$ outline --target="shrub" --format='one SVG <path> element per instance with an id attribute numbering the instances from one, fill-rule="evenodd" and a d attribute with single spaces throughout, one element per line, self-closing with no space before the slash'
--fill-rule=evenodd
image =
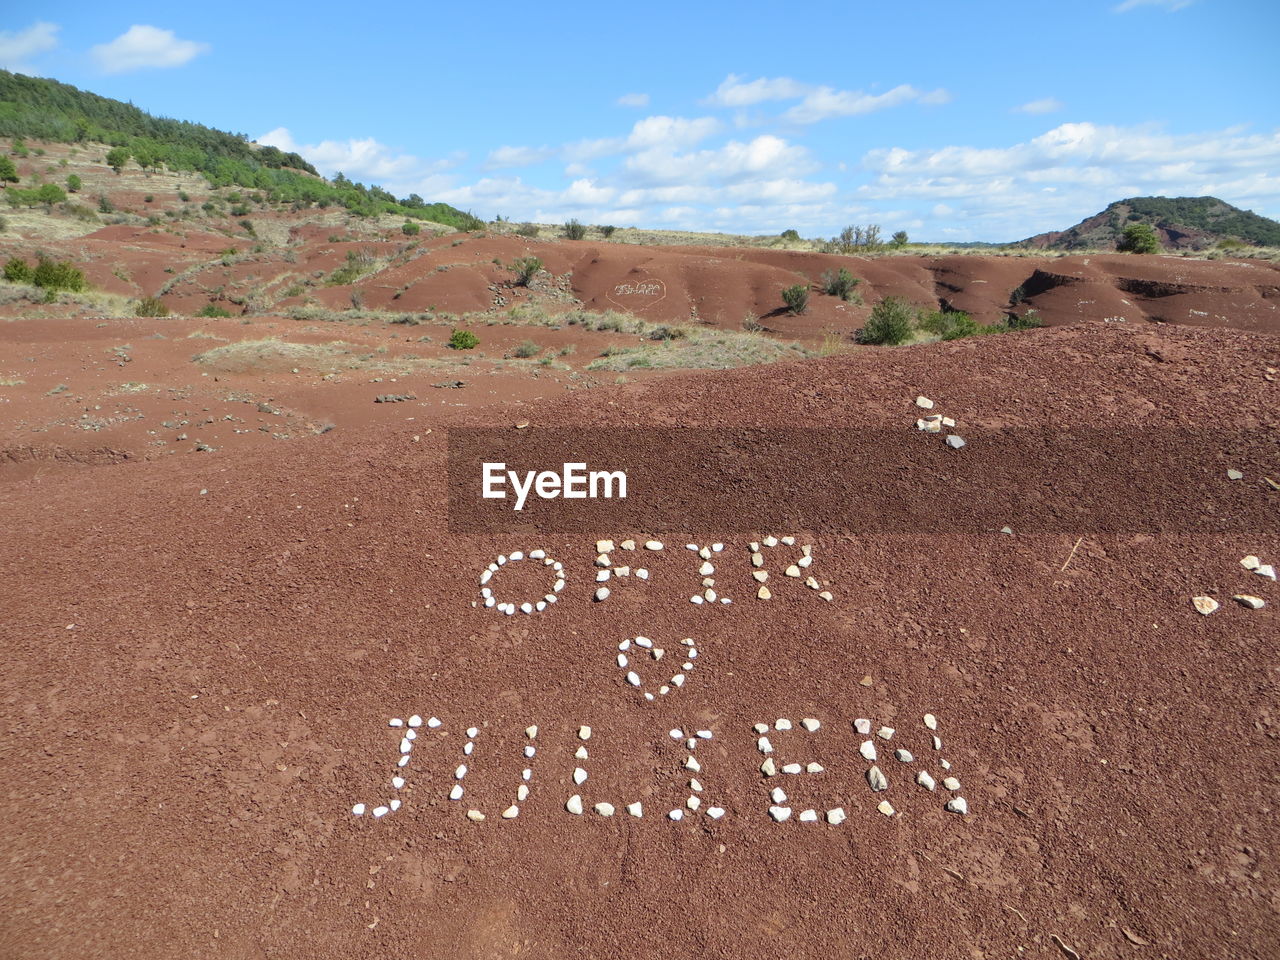
<path id="1" fill-rule="evenodd" d="M 98 209 L 100 213 L 108 214 L 114 212 L 115 209 L 113 204 L 106 195 L 100 195 L 98 199 Z"/>
<path id="2" fill-rule="evenodd" d="M 530 256 L 516 259 L 512 264 L 512 268 L 515 272 L 517 285 L 527 287 L 543 266 L 542 262 L 539 258 Z"/>
<path id="3" fill-rule="evenodd" d="M 131 157 L 130 151 L 123 147 L 114 147 L 107 153 L 105 158 L 107 165 L 111 167 L 118 176 Z"/>
<path id="4" fill-rule="evenodd" d="M 4 279 L 9 282 L 16 283 L 32 283 L 33 270 L 25 260 L 12 256 L 5 265 L 3 272 Z"/>
<path id="5" fill-rule="evenodd" d="M 939 336 L 944 342 L 974 335 L 980 331 L 979 326 L 968 313 L 947 310 L 928 313 L 923 312 L 919 315 L 918 322 L 921 329 Z"/>
<path id="6" fill-rule="evenodd" d="M 51 208 L 53 204 L 62 202 L 67 199 L 67 195 L 61 188 L 54 184 L 43 184 L 36 190 L 36 198 L 48 208 Z"/>
<path id="7" fill-rule="evenodd" d="M 911 338 L 912 330 L 913 310 L 904 299 L 892 296 L 885 298 L 874 306 L 865 326 L 858 331 L 856 336 L 857 342 L 864 344 L 889 345 L 898 345 L 906 342 Z"/>
<path id="8" fill-rule="evenodd" d="M 541 349 L 533 340 L 525 340 L 516 347 L 513 352 L 515 357 L 523 359 L 531 358 L 537 355 Z"/>
<path id="9" fill-rule="evenodd" d="M 12 153 L 17 156 L 24 158 L 28 156 L 28 150 L 24 142 L 21 138 L 15 137 L 12 142 Z"/>
<path id="10" fill-rule="evenodd" d="M 616 229 L 616 227 L 612 225 L 606 225 L 599 228 L 601 233 L 606 239 L 611 238 Z"/>
<path id="11" fill-rule="evenodd" d="M 1044 323 L 1039 317 L 1036 309 L 1028 309 L 1021 316 L 1012 312 L 1007 315 L 1007 327 L 1011 330 L 1033 329 L 1043 327 Z"/>
<path id="12" fill-rule="evenodd" d="M 564 224 L 564 237 L 571 240 L 583 240 L 586 234 L 586 227 L 574 217 Z"/>
<path id="13" fill-rule="evenodd" d="M 31 282 L 49 291 L 66 290 L 74 292 L 82 291 L 87 287 L 83 273 L 65 261 L 55 262 L 42 255 L 31 276 Z"/>
<path id="14" fill-rule="evenodd" d="M 537 225 L 527 222 L 520 225 L 516 230 L 516 234 L 522 236 L 530 238 L 539 236 L 540 229 Z"/>
<path id="15" fill-rule="evenodd" d="M 754 312 L 748 312 L 742 322 L 742 327 L 744 331 L 756 333 L 764 331 L 764 326 L 759 320 Z"/>
<path id="16" fill-rule="evenodd" d="M 66 179 L 66 187 L 69 193 L 74 193 L 79 192 L 82 187 L 82 180 L 77 174 L 71 174 Z"/>
<path id="17" fill-rule="evenodd" d="M 232 217 L 242 217 L 247 216 L 250 212 L 250 208 L 246 205 L 242 203 L 231 205 L 229 212 Z"/>
<path id="18" fill-rule="evenodd" d="M 179 200 L 184 203 L 189 202 L 190 198 L 188 193 L 184 191 L 179 191 L 178 194 Z"/>
<path id="19" fill-rule="evenodd" d="M 141 299 L 135 309 L 135 316 L 142 317 L 166 317 L 170 314 L 168 309 L 158 297 L 149 296 Z"/>
<path id="20" fill-rule="evenodd" d="M 829 270 L 823 273 L 821 280 L 823 289 L 828 295 L 837 296 L 845 302 L 854 298 L 856 286 L 862 281 L 852 276 L 847 269 L 841 268 L 837 271 Z"/>
<path id="21" fill-rule="evenodd" d="M 150 194 L 146 194 L 144 197 L 144 203 L 152 203 L 154 200 L 154 195 Z"/>
<path id="22" fill-rule="evenodd" d="M 906 231 L 899 230 L 892 235 L 891 244 L 894 248 L 900 249 L 906 246 L 909 239 Z"/>
<path id="23" fill-rule="evenodd" d="M 1149 223 L 1130 223 L 1124 230 L 1120 239 L 1117 243 L 1117 251 L 1142 254 L 1160 253 L 1161 246 L 1155 230 Z"/>
<path id="24" fill-rule="evenodd" d="M 459 350 L 469 350 L 474 348 L 479 345 L 479 338 L 471 331 L 455 328 L 452 332 L 447 345 L 450 349 Z"/>
<path id="25" fill-rule="evenodd" d="M 834 251 L 844 253 L 850 253 L 860 250 L 869 250 L 877 248 L 882 244 L 879 225 L 872 224 L 867 226 L 851 225 L 844 227 L 839 236 L 831 241 L 828 246 Z"/>
<path id="26" fill-rule="evenodd" d="M 418 224 L 410 221 L 406 221 L 401 228 L 403 234 L 407 236 L 415 236 L 421 233 L 421 226 Z"/>
<path id="27" fill-rule="evenodd" d="M 0 183 L 6 182 L 19 183 L 20 178 L 16 171 L 16 167 L 12 160 L 6 156 L 0 156 Z"/>
<path id="28" fill-rule="evenodd" d="M 795 229 L 786 229 L 780 235 L 781 239 L 791 241 L 799 241 L 800 237 L 798 233 Z"/>
<path id="29" fill-rule="evenodd" d="M 782 290 L 781 296 L 788 310 L 794 315 L 801 315 L 807 310 L 809 295 L 809 288 L 801 283 Z"/>
<path id="30" fill-rule="evenodd" d="M 199 311 L 196 316 L 204 318 L 227 318 L 231 316 L 230 312 L 213 304 L 208 304 Z"/>

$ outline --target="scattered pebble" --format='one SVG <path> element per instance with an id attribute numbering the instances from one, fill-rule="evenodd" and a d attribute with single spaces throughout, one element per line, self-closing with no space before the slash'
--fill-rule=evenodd
<path id="1" fill-rule="evenodd" d="M 858 750 L 865 760 L 873 762 L 877 759 L 877 753 L 874 741 L 868 740 L 862 742 Z"/>
<path id="2" fill-rule="evenodd" d="M 895 758 L 901 762 L 906 763 L 913 762 L 914 758 L 912 754 L 908 750 L 899 748 L 895 752 Z"/>
<path id="3" fill-rule="evenodd" d="M 637 818 L 643 818 L 643 808 L 642 803 L 637 801 L 627 805 L 627 810 L 630 815 Z"/>
<path id="4" fill-rule="evenodd" d="M 921 770 L 917 775 L 916 782 L 921 786 L 930 791 L 935 790 L 936 782 L 932 776 L 926 771 Z"/>
<path id="5" fill-rule="evenodd" d="M 1259 597 L 1243 594 L 1238 594 L 1233 597 L 1236 601 L 1245 606 L 1255 610 L 1265 607 L 1265 601 Z"/>
<path id="6" fill-rule="evenodd" d="M 805 718 L 801 720 L 801 724 L 807 731 L 812 732 L 818 730 L 821 725 L 819 720 L 812 718 Z"/>
<path id="7" fill-rule="evenodd" d="M 594 808 L 596 813 L 604 817 L 609 817 L 613 816 L 615 809 L 613 805 L 607 802 L 600 802 L 595 804 Z"/>
<path id="8" fill-rule="evenodd" d="M 854 721 L 855 730 L 860 734 L 866 735 L 870 733 L 871 725 L 871 720 L 863 718 L 859 718 Z"/>
<path id="9" fill-rule="evenodd" d="M 886 778 L 878 766 L 872 766 L 867 773 L 867 778 L 871 789 L 875 792 L 882 792 L 888 788 L 888 783 Z"/>
<path id="10" fill-rule="evenodd" d="M 826 818 L 827 822 L 832 825 L 838 825 L 847 819 L 847 815 L 842 807 L 838 807 L 826 812 Z"/>
<path id="11" fill-rule="evenodd" d="M 886 816 L 892 817 L 896 812 L 893 806 L 887 801 L 883 801 L 878 804 L 877 809 L 879 812 Z"/>
<path id="12" fill-rule="evenodd" d="M 595 591 L 595 601 L 605 601 L 610 595 L 610 590 L 606 587 L 601 586 Z"/>
<path id="13" fill-rule="evenodd" d="M 578 795 L 572 795 L 566 803 L 566 810 L 570 813 L 576 815 L 582 815 L 584 811 L 582 798 Z"/>
<path id="14" fill-rule="evenodd" d="M 887 726 L 882 726 L 877 732 L 877 736 L 886 741 L 891 739 L 895 733 L 895 729 Z"/>
<path id="15" fill-rule="evenodd" d="M 472 809 L 467 811 L 467 817 L 474 822 L 481 822 L 485 820 L 485 816 L 480 810 Z"/>
<path id="16" fill-rule="evenodd" d="M 809 809 L 800 813 L 798 818 L 800 822 L 816 822 L 818 819 L 818 815 L 815 810 Z"/>
<path id="17" fill-rule="evenodd" d="M 915 403 L 918 408 L 929 410 L 935 407 L 934 401 L 922 395 L 917 397 Z"/>
<path id="18" fill-rule="evenodd" d="M 963 815 L 968 814 L 968 804 L 964 797 L 956 797 L 947 801 L 945 809 L 951 812 Z"/>
<path id="19" fill-rule="evenodd" d="M 958 449 L 963 447 L 966 445 L 966 441 L 958 435 L 953 434 L 946 437 L 945 441 L 948 446 L 954 449 Z"/>
<path id="20" fill-rule="evenodd" d="M 792 724 L 790 720 L 785 718 L 780 718 L 775 721 L 774 728 L 779 731 L 783 731 L 792 729 Z"/>
<path id="21" fill-rule="evenodd" d="M 1220 605 L 1215 599 L 1207 596 L 1198 596 L 1192 598 L 1192 602 L 1195 609 L 1203 615 L 1207 616 L 1215 612 L 1219 609 Z"/>
<path id="22" fill-rule="evenodd" d="M 943 780 L 943 786 L 948 790 L 953 792 L 958 791 L 961 787 L 960 781 L 954 777 L 948 777 Z"/>
<path id="23" fill-rule="evenodd" d="M 775 822 L 783 822 L 790 818 L 792 812 L 791 809 L 792 808 L 774 805 L 769 808 L 769 814 Z"/>
<path id="24" fill-rule="evenodd" d="M 937 731 L 937 720 L 935 715 L 926 713 L 923 718 L 923 721 L 925 725 L 930 731 Z"/>
<path id="25" fill-rule="evenodd" d="M 1228 479 L 1234 481 L 1242 479 L 1244 475 L 1239 469 L 1229 468 L 1226 473 Z"/>
<path id="26" fill-rule="evenodd" d="M 652 551 L 662 551 L 664 544 L 660 541 L 654 540 L 650 540 L 645 543 L 645 549 Z"/>
<path id="27" fill-rule="evenodd" d="M 589 740 L 592 734 L 592 727 L 583 725 L 579 727 L 578 738 L 584 741 Z"/>
<path id="28" fill-rule="evenodd" d="M 502 816 L 505 819 L 515 819 L 519 814 L 519 807 L 513 804 L 503 811 Z"/>

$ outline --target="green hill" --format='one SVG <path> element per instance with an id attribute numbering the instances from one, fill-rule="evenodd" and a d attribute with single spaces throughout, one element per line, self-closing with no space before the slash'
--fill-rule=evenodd
<path id="1" fill-rule="evenodd" d="M 1257 246 L 1280 247 L 1280 223 L 1234 206 L 1214 197 L 1137 197 L 1114 202 L 1102 211 L 1066 230 L 1040 234 L 1022 242 L 1037 248 L 1060 250 L 1113 249 L 1125 227 L 1136 222 L 1146 223 L 1155 228 L 1163 246 L 1168 249 L 1206 249 L 1227 241 Z"/>
<path id="2" fill-rule="evenodd" d="M 30 77 L 0 70 L 0 137 L 26 138 L 65 143 L 98 142 L 125 149 L 141 166 L 202 173 L 214 187 L 236 185 L 264 192 L 271 202 L 299 206 L 341 206 L 362 217 L 387 213 L 437 222 L 463 229 L 476 229 L 484 225 L 479 219 L 444 203 L 428 204 L 415 194 L 402 200 L 380 187 L 354 183 L 340 176 L 331 182 L 319 177 L 314 167 L 297 154 L 251 144 L 245 136 L 231 134 L 191 122 L 155 117 L 129 104 L 105 98 L 53 80 Z"/>

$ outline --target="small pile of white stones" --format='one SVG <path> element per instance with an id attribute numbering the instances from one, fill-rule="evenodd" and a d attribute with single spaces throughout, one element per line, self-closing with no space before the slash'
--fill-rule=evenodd
<path id="1" fill-rule="evenodd" d="M 935 413 L 931 413 L 916 420 L 916 426 L 918 430 L 932 434 L 940 434 L 945 429 L 954 429 L 957 425 L 954 419 Z M 953 449 L 958 449 L 966 445 L 965 440 L 957 434 L 953 433 L 945 437 L 946 444 Z M 934 409 L 935 403 L 930 399 L 922 395 L 916 398 L 915 403 L 917 408 L 928 411 Z"/>
<path id="2" fill-rule="evenodd" d="M 1246 570 L 1273 582 L 1278 580 L 1274 564 L 1265 564 L 1255 555 L 1244 556 L 1239 563 Z M 1220 609 L 1220 603 L 1209 595 L 1192 597 L 1193 607 L 1204 616 L 1208 616 Z M 1233 599 L 1242 606 L 1255 610 L 1262 609 L 1266 604 L 1265 600 L 1255 595 L 1241 593 L 1233 595 Z"/>
<path id="3" fill-rule="evenodd" d="M 544 611 L 548 606 L 557 602 L 558 596 L 566 587 L 566 577 L 563 564 L 548 556 L 543 549 L 534 549 L 528 555 L 529 560 L 541 560 L 545 566 L 551 567 L 556 576 L 552 591 L 536 602 L 525 602 L 518 604 L 498 600 L 489 584 L 495 574 L 509 563 L 522 561 L 527 556 L 521 551 L 515 551 L 508 555 L 499 555 L 495 562 L 490 563 L 480 577 L 479 581 L 483 603 L 486 608 L 494 608 L 507 615 L 513 615 L 518 611 L 527 614 Z"/>

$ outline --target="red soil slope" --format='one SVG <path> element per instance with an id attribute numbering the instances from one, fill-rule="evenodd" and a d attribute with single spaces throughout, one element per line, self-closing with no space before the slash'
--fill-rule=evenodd
<path id="1" fill-rule="evenodd" d="M 1280 561 L 1274 522 L 1278 339 L 1187 327 L 1094 324 L 597 389 L 537 403 L 493 400 L 296 440 L 90 468 L 0 473 L 6 669 L 0 680 L 3 794 L 0 955 L 49 957 L 913 957 L 1273 957 L 1277 915 L 1275 584 L 1240 567 L 1244 554 Z M 723 539 L 716 584 L 734 605 L 690 605 L 687 537 L 652 520 L 667 549 L 634 556 L 654 571 L 650 588 L 615 581 L 615 597 L 593 604 L 596 539 L 651 533 L 598 528 L 534 541 L 528 532 L 475 537 L 447 529 L 445 426 L 622 427 L 684 423 L 716 433 L 738 426 L 872 427 L 911 431 L 920 393 L 967 430 L 1023 424 L 1142 430 L 1196 427 L 1222 431 L 1224 451 L 1203 467 L 1259 518 L 1258 534 L 1021 532 L 843 535 L 810 515 L 790 529 L 699 531 L 698 542 Z M 506 617 L 480 606 L 478 575 L 496 554 L 538 546 L 564 560 L 569 586 L 547 613 Z M 644 634 L 673 652 L 690 636 L 700 652 L 685 687 L 647 703 L 614 662 L 620 640 Z M 774 570 L 774 600 L 757 601 L 746 540 L 791 532 L 812 547 L 830 603 Z M 753 723 L 790 717 L 796 730 L 770 733 L 779 763 L 819 761 L 823 774 L 762 778 Z M 400 735 L 387 721 L 416 713 L 444 721 L 421 729 L 402 790 L 389 786 Z M 871 792 L 854 720 L 896 728 L 893 740 L 876 740 L 889 790 Z M 691 775 L 726 816 L 664 817 L 688 795 Z M 692 774 L 668 730 L 710 730 Z M 405 805 L 384 819 L 351 816 L 351 805 L 395 796 Z M 1241 481 L 1226 480 L 1236 435 L 1255 438 Z M 780 782 L 795 813 L 783 824 L 769 819 L 769 790 Z M 528 763 L 532 791 L 516 819 L 501 818 Z M 944 811 L 946 774 L 960 779 L 969 814 Z M 661 252 L 688 283 L 703 253 Z M 843 825 L 798 822 L 803 809 L 847 811 Z M 531 590 L 540 577 L 515 563 L 502 589 Z M 470 765 L 463 802 L 446 799 L 462 762 Z M 1224 607 L 1202 618 L 1188 600 L 1214 594 Z M 527 725 L 538 724 L 536 759 L 521 758 Z M 932 794 L 911 781 L 926 764 L 940 782 Z M 1230 602 L 1233 592 L 1265 597 L 1261 611 Z M 622 268 L 600 255 L 599 290 Z M 780 458 L 753 465 L 762 479 L 790 464 Z M 588 800 L 586 816 L 564 812 L 571 794 Z M 591 812 L 596 798 L 618 802 L 612 818 Z M 1195 516 L 1195 502 L 1175 501 L 1169 514 Z M 921 719 L 936 715 L 941 754 Z M 1080 270 L 1119 271 L 1104 257 Z M 620 805 L 643 797 L 642 820 Z M 769 277 L 772 260 L 743 259 Z"/>

